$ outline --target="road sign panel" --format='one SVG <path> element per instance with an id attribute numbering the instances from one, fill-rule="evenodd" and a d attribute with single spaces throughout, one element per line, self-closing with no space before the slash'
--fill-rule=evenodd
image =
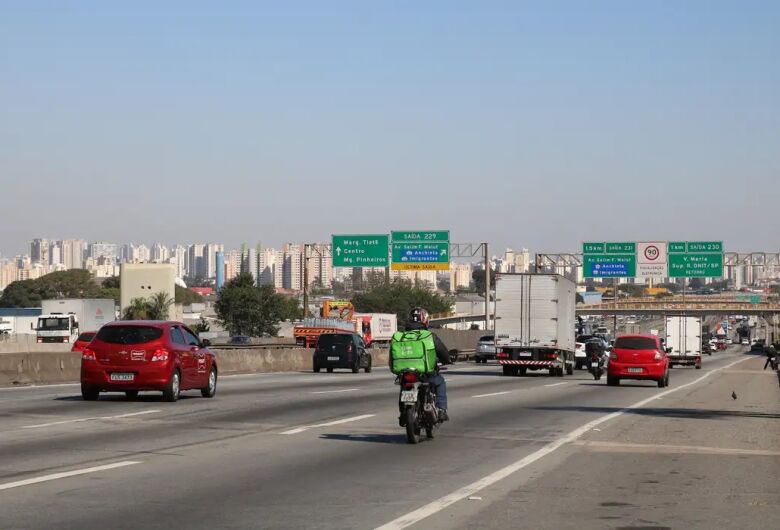
<path id="1" fill-rule="evenodd" d="M 694 278 L 717 277 L 723 277 L 723 253 L 691 253 L 679 254 L 673 253 L 669 255 L 669 277 L 674 278 Z"/>
<path id="2" fill-rule="evenodd" d="M 392 243 L 405 242 L 449 242 L 449 231 L 392 231 Z"/>
<path id="3" fill-rule="evenodd" d="M 596 243 L 592 242 L 583 243 L 583 254 L 603 254 L 605 251 L 605 244 L 600 242 Z"/>
<path id="4" fill-rule="evenodd" d="M 614 278 L 623 278 L 634 277 L 636 273 L 636 256 L 631 254 L 615 255 L 595 255 L 589 254 L 583 256 L 583 261 L 584 277 L 595 278 L 611 277 Z"/>
<path id="5" fill-rule="evenodd" d="M 418 243 L 412 242 L 404 243 L 394 242 L 392 245 L 392 264 L 391 266 L 393 270 L 449 270 L 449 243 L 445 241 L 441 242 Z"/>
<path id="6" fill-rule="evenodd" d="M 640 264 L 651 264 L 649 265 L 663 264 L 667 264 L 667 246 L 666 242 L 639 242 L 637 245 L 637 262 Z"/>
<path id="7" fill-rule="evenodd" d="M 685 242 L 668 242 L 668 253 L 685 253 L 687 250 L 687 246 Z"/>
<path id="8" fill-rule="evenodd" d="M 710 252 L 723 253 L 723 242 L 687 242 L 687 252 L 691 253 L 702 252 Z"/>
<path id="9" fill-rule="evenodd" d="M 668 264 L 666 263 L 651 264 L 645 263 L 637 263 L 636 278 L 649 279 L 647 278 L 658 279 L 663 279 L 668 277 Z"/>
<path id="10" fill-rule="evenodd" d="M 632 242 L 620 242 L 618 243 L 606 243 L 606 250 L 605 250 L 607 254 L 636 254 L 636 243 Z"/>
<path id="11" fill-rule="evenodd" d="M 333 267 L 387 267 L 389 263 L 388 255 L 389 241 L 388 235 L 384 234 L 374 235 L 332 235 L 332 242 Z"/>

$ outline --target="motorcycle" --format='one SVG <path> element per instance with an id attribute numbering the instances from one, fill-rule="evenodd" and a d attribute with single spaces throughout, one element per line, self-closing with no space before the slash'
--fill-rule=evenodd
<path id="1" fill-rule="evenodd" d="M 604 372 L 604 360 L 602 356 L 591 356 L 589 372 L 593 375 L 595 380 L 599 381 Z"/>
<path id="2" fill-rule="evenodd" d="M 434 431 L 440 424 L 439 411 L 435 404 L 436 396 L 432 384 L 428 382 L 427 376 L 416 371 L 404 371 L 397 377 L 397 382 L 401 387 L 399 398 L 399 407 L 401 414 L 401 423 L 406 429 L 407 442 L 414 445 L 421 440 L 421 433 L 424 429 L 427 439 L 434 439 Z"/>

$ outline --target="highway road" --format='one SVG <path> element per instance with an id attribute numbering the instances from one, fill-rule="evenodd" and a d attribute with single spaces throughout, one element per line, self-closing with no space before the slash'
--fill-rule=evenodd
<path id="1" fill-rule="evenodd" d="M 674 368 L 668 390 L 649 383 L 630 383 L 612 389 L 580 370 L 570 377 L 502 377 L 496 365 L 459 364 L 448 373 L 451 419 L 432 440 L 410 447 L 397 423 L 397 390 L 386 368 L 370 373 L 293 373 L 224 377 L 213 401 L 188 392 L 179 403 L 165 403 L 152 393 L 132 402 L 111 394 L 96 402 L 82 402 L 76 385 L 0 390 L 0 528 L 26 529 L 225 528 L 556 528 L 776 528 L 780 517 L 780 390 L 773 372 L 762 370 L 763 360 L 734 347 L 704 359 L 704 369 Z"/>

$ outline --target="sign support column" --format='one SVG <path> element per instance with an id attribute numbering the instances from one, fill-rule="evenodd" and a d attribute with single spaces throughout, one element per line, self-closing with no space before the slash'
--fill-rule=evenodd
<path id="1" fill-rule="evenodd" d="M 490 272 L 490 260 L 488 246 L 488 242 L 483 243 L 485 270 L 485 332 L 489 331 L 490 327 L 490 293 L 491 287 Z"/>

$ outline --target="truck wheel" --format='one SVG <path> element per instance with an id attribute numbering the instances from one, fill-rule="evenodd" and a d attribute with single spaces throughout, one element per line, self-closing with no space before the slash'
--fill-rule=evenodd
<path id="1" fill-rule="evenodd" d="M 566 374 L 569 375 L 574 375 L 574 365 L 572 364 L 567 364 L 566 367 Z"/>
<path id="2" fill-rule="evenodd" d="M 527 368 L 524 366 L 522 366 L 517 368 L 517 371 L 515 375 L 524 376 L 525 376 L 527 372 Z"/>
<path id="3" fill-rule="evenodd" d="M 512 370 L 513 367 L 512 366 L 504 365 L 502 367 L 502 371 L 504 376 L 508 376 L 513 375 Z"/>

